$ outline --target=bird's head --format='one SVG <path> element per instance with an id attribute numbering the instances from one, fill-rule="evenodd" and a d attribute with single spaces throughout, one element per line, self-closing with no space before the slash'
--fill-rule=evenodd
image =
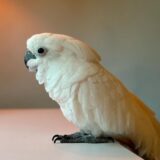
<path id="1" fill-rule="evenodd" d="M 42 34 L 38 34 L 34 35 L 27 40 L 27 50 L 24 59 L 25 64 L 27 68 L 31 71 L 37 71 L 40 67 L 44 67 L 53 62 L 60 61 L 58 60 L 68 61 L 66 60 L 72 57 L 76 60 L 89 61 L 96 62 L 100 61 L 100 58 L 98 54 L 86 44 L 78 40 L 68 36 L 64 35 L 48 33 L 40 33 Z"/>
<path id="2" fill-rule="evenodd" d="M 43 34 L 38 34 L 34 35 L 27 40 L 27 50 L 24 57 L 24 61 L 27 68 L 31 71 L 36 71 L 40 65 L 44 65 L 45 60 L 46 61 L 50 61 L 50 60 L 59 56 L 61 55 L 58 53 L 62 52 L 63 48 L 60 42 L 52 36 L 54 35 L 50 33 L 41 33 Z"/>

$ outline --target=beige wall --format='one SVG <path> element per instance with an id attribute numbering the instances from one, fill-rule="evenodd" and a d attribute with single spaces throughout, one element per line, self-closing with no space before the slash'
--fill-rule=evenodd
<path id="1" fill-rule="evenodd" d="M 158 0 L 75 0 L 27 0 L 0 0 L 0 46 L 1 50 L 0 55 L 0 107 L 51 107 L 55 105 L 48 97 L 42 87 L 38 86 L 33 74 L 28 73 L 23 63 L 23 54 L 25 50 L 25 41 L 31 34 L 42 32 L 53 32 L 67 34 L 79 38 L 93 46 L 101 55 L 103 59 L 102 63 L 113 73 L 119 77 L 127 86 L 131 90 L 143 99 L 148 104 L 158 111 L 160 107 L 160 62 L 160 1 Z"/>

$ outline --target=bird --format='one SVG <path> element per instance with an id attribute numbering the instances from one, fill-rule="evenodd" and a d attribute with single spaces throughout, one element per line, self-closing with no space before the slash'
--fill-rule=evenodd
<path id="1" fill-rule="evenodd" d="M 35 73 L 36 79 L 40 85 L 43 85 L 50 98 L 58 103 L 65 118 L 79 128 L 79 132 L 66 135 L 62 135 L 58 134 L 54 135 L 52 139 L 54 143 L 58 142 L 63 143 L 107 143 L 117 141 L 131 149 L 138 155 L 148 160 L 160 160 L 160 123 L 156 118 L 155 114 L 146 104 L 130 91 L 126 88 L 124 84 L 110 72 L 101 64 L 101 57 L 97 52 L 86 43 L 76 38 L 62 34 L 50 33 L 38 33 L 28 38 L 26 44 L 26 51 L 24 57 L 24 62 L 29 71 Z"/>

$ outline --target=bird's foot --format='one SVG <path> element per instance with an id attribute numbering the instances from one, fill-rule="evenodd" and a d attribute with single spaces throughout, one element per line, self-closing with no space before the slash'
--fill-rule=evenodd
<path id="1" fill-rule="evenodd" d="M 114 139 L 112 137 L 108 137 L 102 136 L 104 137 L 100 136 L 102 137 L 96 137 L 90 134 L 85 133 L 81 132 L 76 132 L 76 133 L 68 135 L 54 135 L 52 139 L 52 140 L 55 144 L 58 140 L 61 143 L 105 143 L 114 142 Z"/>

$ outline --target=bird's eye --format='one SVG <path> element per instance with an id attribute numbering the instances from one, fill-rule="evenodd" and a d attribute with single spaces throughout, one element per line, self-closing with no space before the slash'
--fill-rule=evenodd
<path id="1" fill-rule="evenodd" d="M 48 51 L 44 48 L 39 48 L 38 51 L 38 53 L 40 56 L 44 56 L 47 52 Z"/>

